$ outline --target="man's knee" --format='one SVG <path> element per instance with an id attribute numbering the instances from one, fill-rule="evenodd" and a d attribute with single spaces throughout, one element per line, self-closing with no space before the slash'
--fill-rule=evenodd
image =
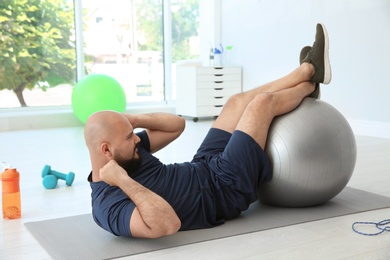
<path id="1" fill-rule="evenodd" d="M 225 105 L 225 106 L 227 105 L 235 107 L 242 105 L 244 105 L 248 103 L 248 101 L 245 93 L 237 93 L 231 96 L 230 96 Z"/>
<path id="2" fill-rule="evenodd" d="M 242 105 L 246 106 L 251 103 L 254 103 L 262 106 L 266 106 L 270 104 L 273 99 L 273 93 L 265 93 L 259 94 L 254 97 L 249 95 L 245 92 L 241 92 L 243 93 L 238 93 L 231 96 L 228 100 L 226 104 L 228 104 L 234 107 L 236 107 Z"/>
<path id="3" fill-rule="evenodd" d="M 259 94 L 255 96 L 247 106 L 242 116 L 243 120 L 242 119 L 242 123 L 246 122 L 248 124 L 253 125 L 253 121 L 255 120 L 263 125 L 270 122 L 274 118 L 274 114 L 275 98 L 274 93 L 262 93 L 264 94 Z"/>
<path id="4" fill-rule="evenodd" d="M 255 106 L 258 111 L 272 111 L 272 109 L 274 98 L 274 93 L 264 93 L 256 95 L 250 103 L 250 105 Z"/>

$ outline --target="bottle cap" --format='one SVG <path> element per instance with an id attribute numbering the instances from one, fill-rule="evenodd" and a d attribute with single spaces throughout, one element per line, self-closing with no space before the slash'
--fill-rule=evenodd
<path id="1" fill-rule="evenodd" d="M 6 168 L 2 174 L 1 175 L 1 179 L 3 180 L 19 178 L 19 172 L 15 169 L 17 168 Z"/>
<path id="2" fill-rule="evenodd" d="M 5 170 L 1 175 L 2 184 L 2 189 L 3 193 L 11 193 L 18 192 L 19 190 L 19 181 L 20 177 L 19 172 L 15 169 L 17 168 L 8 168 L 10 169 L 5 169 Z"/>

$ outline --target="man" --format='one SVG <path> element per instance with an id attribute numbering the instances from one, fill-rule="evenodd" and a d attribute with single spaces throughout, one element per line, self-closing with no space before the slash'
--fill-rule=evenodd
<path id="1" fill-rule="evenodd" d="M 318 97 L 319 83 L 329 83 L 331 79 L 331 70 L 328 55 L 328 37 L 325 27 L 321 24 L 317 24 L 316 38 L 312 48 L 305 47 L 301 53 L 301 65 L 286 76 L 257 88 L 232 96 L 225 105 L 220 115 L 215 121 L 191 162 L 167 165 L 162 164 L 153 154 L 177 138 L 185 129 L 185 121 L 180 117 L 170 114 L 158 113 L 154 114 L 132 115 L 108 111 L 97 112 L 87 120 L 85 128 L 85 140 L 91 156 L 92 171 L 88 178 L 92 189 L 92 203 L 94 219 L 99 226 L 116 235 L 136 237 L 155 238 L 174 234 L 179 230 L 186 230 L 213 227 L 237 216 L 256 200 L 256 188 L 260 183 L 271 179 L 270 164 L 264 151 L 269 127 L 274 117 L 290 112 L 298 106 L 305 97 L 310 96 Z M 135 134 L 136 127 L 145 129 Z"/>

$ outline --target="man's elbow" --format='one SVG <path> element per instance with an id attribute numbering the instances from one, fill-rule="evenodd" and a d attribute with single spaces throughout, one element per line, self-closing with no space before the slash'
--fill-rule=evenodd
<path id="1" fill-rule="evenodd" d="M 176 234 L 179 230 L 181 226 L 181 223 L 179 219 L 175 219 L 170 221 L 162 227 L 156 228 L 149 230 L 149 231 L 147 235 L 141 237 L 156 239 L 154 238 L 159 238 Z"/>
<path id="2" fill-rule="evenodd" d="M 181 222 L 179 218 L 175 218 L 175 219 L 169 221 L 169 224 L 166 225 L 164 229 L 160 230 L 163 231 L 159 234 L 155 234 L 159 237 L 168 236 L 176 234 L 179 230 L 181 226 Z"/>
<path id="3" fill-rule="evenodd" d="M 173 222 L 171 227 L 169 231 L 170 231 L 169 234 L 170 235 L 172 235 L 178 232 L 181 227 L 181 222 L 179 218 L 177 216 Z"/>

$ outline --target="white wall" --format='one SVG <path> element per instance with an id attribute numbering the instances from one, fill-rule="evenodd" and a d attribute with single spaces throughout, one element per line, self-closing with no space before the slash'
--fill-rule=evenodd
<path id="1" fill-rule="evenodd" d="M 243 66 L 243 79 L 244 89 L 250 89 L 256 86 L 286 74 L 297 66 L 299 53 L 302 47 L 313 43 L 316 23 L 321 22 L 326 25 L 330 38 L 330 54 L 333 78 L 331 84 L 322 86 L 322 99 L 337 108 L 350 122 L 356 134 L 364 134 L 390 138 L 390 62 L 390 1 L 385 0 L 232 0 L 214 0 L 221 3 L 221 40 L 223 45 L 234 45 L 231 58 L 234 64 Z"/>

